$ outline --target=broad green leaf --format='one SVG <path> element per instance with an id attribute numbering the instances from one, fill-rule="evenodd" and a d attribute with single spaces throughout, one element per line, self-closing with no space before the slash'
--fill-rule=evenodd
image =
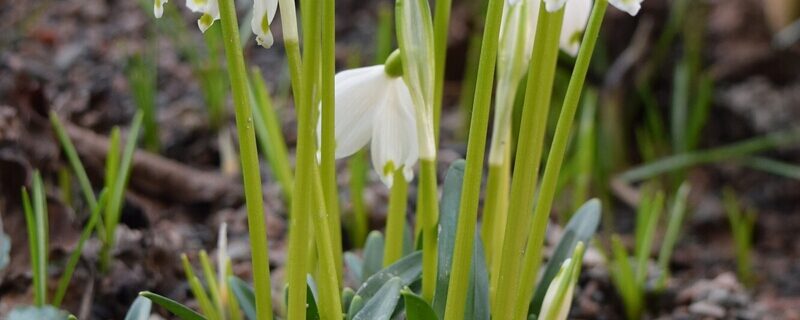
<path id="1" fill-rule="evenodd" d="M 569 221 L 565 228 L 563 237 L 559 242 L 551 258 L 548 262 L 540 281 L 537 285 L 535 293 L 529 307 L 529 314 L 536 314 L 540 311 L 542 302 L 552 279 L 556 276 L 563 261 L 571 256 L 578 242 L 582 242 L 588 244 L 596 231 L 600 221 L 602 209 L 601 202 L 597 199 L 591 199 L 581 206 Z"/>
<path id="2" fill-rule="evenodd" d="M 152 302 L 151 300 L 142 296 L 140 296 L 135 299 L 127 313 L 124 320 L 148 320 L 151 314 Z"/>
<path id="3" fill-rule="evenodd" d="M 228 283 L 247 318 L 251 320 L 257 320 L 256 316 L 255 299 L 253 290 L 247 283 L 235 276 L 228 276 Z"/>
<path id="4" fill-rule="evenodd" d="M 433 308 L 438 316 L 442 318 L 444 314 L 452 262 L 452 255 L 455 244 L 456 231 L 465 164 L 465 160 L 458 160 L 451 165 L 446 175 L 443 187 L 443 192 L 440 203 L 440 211 L 439 224 L 440 228 L 438 244 L 437 283 L 433 303 Z"/>
<path id="5" fill-rule="evenodd" d="M 363 280 L 363 260 L 355 254 L 351 252 L 344 252 L 344 261 L 346 268 L 347 275 L 352 279 L 358 282 L 357 285 L 360 285 Z"/>
<path id="6" fill-rule="evenodd" d="M 403 279 L 397 277 L 393 277 L 384 283 L 371 299 L 369 299 L 353 318 L 353 320 L 386 320 L 390 319 L 399 300 L 400 296 L 400 291 L 403 286 Z"/>
<path id="7" fill-rule="evenodd" d="M 419 250 L 403 258 L 391 265 L 373 275 L 357 290 L 356 295 L 364 300 L 365 305 L 370 303 L 370 301 L 383 286 L 387 282 L 396 277 L 401 279 L 401 286 L 408 286 L 413 282 L 418 279 L 422 271 L 422 267 L 421 263 L 422 257 L 422 253 Z"/>
<path id="8" fill-rule="evenodd" d="M 206 318 L 186 306 L 181 304 L 178 302 L 163 296 L 148 291 L 144 291 L 139 293 L 141 297 L 142 296 L 149 299 L 153 302 L 161 306 L 179 318 L 183 320 L 205 320 Z"/>
<path id="9" fill-rule="evenodd" d="M 403 290 L 401 293 L 404 299 L 405 308 L 406 316 L 407 320 L 438 320 L 437 316 L 432 308 L 426 301 L 409 290 Z"/>
<path id="10" fill-rule="evenodd" d="M 379 231 L 372 231 L 368 235 L 364 249 L 364 263 L 362 269 L 362 276 L 361 280 L 362 282 L 369 278 L 378 271 L 382 269 L 383 263 L 384 237 Z"/>
<path id="11" fill-rule="evenodd" d="M 68 318 L 68 314 L 65 312 L 49 305 L 46 305 L 41 307 L 29 306 L 14 308 L 8 315 L 7 320 L 63 320 Z"/>

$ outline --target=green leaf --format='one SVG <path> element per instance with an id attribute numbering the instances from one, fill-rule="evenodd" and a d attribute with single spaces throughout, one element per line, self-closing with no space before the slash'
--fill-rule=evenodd
<path id="1" fill-rule="evenodd" d="M 179 318 L 183 320 L 205 320 L 206 318 L 186 306 L 181 304 L 178 302 L 163 296 L 148 291 L 144 291 L 139 293 L 139 295 L 149 299 L 153 302 L 161 306 Z"/>
<path id="2" fill-rule="evenodd" d="M 452 256 L 455 244 L 456 231 L 464 173 L 465 160 L 458 160 L 451 165 L 446 175 L 443 187 L 443 192 L 440 203 L 440 210 L 439 225 L 440 229 L 438 243 L 438 264 L 436 288 L 433 301 L 433 308 L 439 317 L 443 319 L 447 295 L 448 285 L 450 276 L 452 261 Z"/>
<path id="3" fill-rule="evenodd" d="M 346 267 L 346 271 L 349 277 L 350 278 L 358 282 L 357 285 L 360 285 L 363 280 L 363 266 L 364 262 L 360 257 L 355 254 L 351 252 L 344 252 L 344 262 Z"/>
<path id="4" fill-rule="evenodd" d="M 422 270 L 422 252 L 416 251 L 382 270 L 376 273 L 365 282 L 356 292 L 356 298 L 363 300 L 364 307 L 366 307 L 387 282 L 395 278 L 401 278 L 401 287 L 409 286 L 420 277 Z M 352 304 L 350 308 L 352 311 L 354 307 Z M 354 298 L 353 304 L 357 303 Z"/>
<path id="5" fill-rule="evenodd" d="M 430 305 L 426 301 L 409 290 L 405 289 L 401 293 L 404 299 L 406 318 L 409 320 L 439 320 L 436 314 Z"/>
<path id="6" fill-rule="evenodd" d="M 369 278 L 379 270 L 381 270 L 383 263 L 384 237 L 379 231 L 373 231 L 369 233 L 364 249 L 364 263 L 362 269 L 362 276 L 361 281 L 364 281 Z"/>
<path id="7" fill-rule="evenodd" d="M 486 265 L 483 243 L 479 235 L 476 230 L 473 248 L 473 257 L 471 266 L 469 291 L 467 297 L 465 314 L 465 319 L 480 320 L 490 320 L 489 291 L 489 277 Z"/>
<path id="8" fill-rule="evenodd" d="M 349 287 L 345 287 L 342 292 L 341 299 L 342 297 L 342 309 L 346 312 L 348 312 L 350 305 L 353 300 L 355 296 L 355 292 L 351 289 Z"/>
<path id="9" fill-rule="evenodd" d="M 390 319 L 399 300 L 400 296 L 400 291 L 403 286 L 404 279 L 397 277 L 393 277 L 384 283 L 371 299 L 367 300 L 363 308 L 362 307 L 353 318 L 353 320 L 386 320 Z"/>
<path id="10" fill-rule="evenodd" d="M 255 296 L 253 290 L 247 283 L 235 276 L 228 276 L 228 283 L 247 318 L 251 320 L 256 320 Z"/>
<path id="11" fill-rule="evenodd" d="M 12 310 L 8 315 L 7 320 L 63 320 L 68 318 L 68 314 L 65 312 L 49 305 L 46 305 L 41 307 L 31 306 L 19 307 Z"/>
<path id="12" fill-rule="evenodd" d="M 365 302 L 361 296 L 355 295 L 352 300 L 348 309 L 347 316 L 347 320 L 352 320 L 357 313 L 364 307 Z"/>
<path id="13" fill-rule="evenodd" d="M 601 202 L 597 199 L 591 199 L 581 206 L 569 221 L 565 228 L 564 233 L 547 265 L 539 283 L 529 307 L 529 314 L 536 314 L 540 311 L 542 302 L 552 279 L 556 276 L 564 260 L 570 257 L 579 241 L 588 244 L 596 231 L 600 221 L 602 209 Z"/>
<path id="14" fill-rule="evenodd" d="M 135 299 L 127 313 L 124 320 L 145 320 L 149 319 L 151 312 L 152 304 L 151 300 L 142 296 L 140 296 Z"/>

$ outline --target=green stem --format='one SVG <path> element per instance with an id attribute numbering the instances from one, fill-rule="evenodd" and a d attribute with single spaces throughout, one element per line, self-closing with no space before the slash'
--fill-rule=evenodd
<path id="1" fill-rule="evenodd" d="M 261 186 L 261 177 L 252 118 L 248 94 L 247 77 L 243 55 L 241 48 L 235 6 L 233 0 L 223 0 L 219 3 L 226 58 L 234 103 L 243 179 L 251 249 L 257 319 L 262 320 L 272 318 L 271 291 L 269 272 L 268 245 L 265 217 Z"/>
<path id="2" fill-rule="evenodd" d="M 433 111 L 434 131 L 434 136 L 438 145 L 438 140 L 440 129 L 439 125 L 442 111 L 444 76 L 445 72 L 448 32 L 452 2 L 452 0 L 437 0 L 435 5 L 434 14 L 434 52 L 435 56 L 434 89 Z"/>
<path id="3" fill-rule="evenodd" d="M 541 254 L 547 221 L 555 193 L 556 186 L 562 165 L 577 107 L 580 100 L 585 79 L 604 16 L 608 4 L 607 0 L 597 0 L 594 5 L 581 45 L 569 84 L 554 135 L 534 212 L 534 221 L 531 232 L 531 237 L 528 241 L 520 283 L 534 283 L 541 263 Z M 521 298 L 517 303 L 517 314 L 526 314 L 529 302 L 533 293 L 534 286 L 525 286 Z"/>
<path id="4" fill-rule="evenodd" d="M 366 152 L 362 150 L 349 157 L 348 166 L 350 174 L 350 180 L 349 184 L 351 196 L 352 208 L 352 221 L 348 224 L 350 227 L 350 239 L 353 246 L 357 248 L 362 248 L 367 235 L 368 223 L 367 209 L 364 203 L 364 193 L 367 176 Z"/>
<path id="5" fill-rule="evenodd" d="M 421 226 L 423 254 L 422 295 L 428 302 L 433 301 L 435 290 L 437 270 L 437 246 L 438 220 L 437 181 L 436 164 L 435 160 L 427 159 L 421 159 L 419 187 L 420 189 L 419 195 L 420 195 L 417 213 Z"/>
<path id="6" fill-rule="evenodd" d="M 331 240 L 334 246 L 334 257 L 337 277 L 341 286 L 342 270 L 341 223 L 336 179 L 334 118 L 335 112 L 335 92 L 334 87 L 335 65 L 335 0 L 323 0 L 322 4 L 321 49 L 321 69 L 322 73 L 321 90 L 322 109 L 321 116 L 321 175 L 325 202 L 328 215 L 328 223 L 331 229 Z"/>
<path id="7" fill-rule="evenodd" d="M 492 271 L 498 273 L 494 300 L 496 303 L 493 316 L 499 319 L 515 319 L 522 315 L 514 313 L 515 302 L 518 297 L 521 282 L 519 281 L 520 265 L 531 217 L 530 212 L 533 207 L 534 193 L 540 169 L 547 118 L 550 106 L 558 52 L 558 45 L 564 10 L 553 13 L 549 13 L 541 7 L 539 14 L 534 47 L 529 68 L 523 109 L 522 113 L 509 201 L 508 215 L 499 270 Z"/>
<path id="8" fill-rule="evenodd" d="M 510 176 L 510 148 L 506 148 L 506 160 L 500 165 L 490 165 L 486 189 L 487 193 L 483 214 L 483 239 L 489 249 L 488 259 L 487 263 L 490 267 L 490 298 L 494 297 L 498 278 L 505 231 L 508 215 Z"/>
<path id="9" fill-rule="evenodd" d="M 389 203 L 388 214 L 388 218 L 386 224 L 386 240 L 384 245 L 383 266 L 388 266 L 400 259 L 403 251 L 403 242 L 407 201 L 407 194 L 408 184 L 404 176 L 402 167 L 394 172 L 394 174 Z"/>
<path id="10" fill-rule="evenodd" d="M 314 236 L 319 262 L 317 269 L 317 278 L 319 285 L 319 306 L 321 319 L 326 320 L 342 320 L 342 309 L 340 293 L 340 278 L 337 272 L 334 245 L 331 240 L 333 236 L 331 233 L 331 227 L 328 223 L 328 216 L 323 197 L 323 189 L 318 165 L 312 163 L 313 192 L 315 205 L 313 213 L 315 218 L 312 224 L 315 231 L 315 236 Z"/>
<path id="11" fill-rule="evenodd" d="M 463 319 L 468 285 L 470 268 L 464 266 L 471 265 L 476 222 L 487 132 L 497 52 L 500 25 L 504 0 L 489 0 L 487 16 L 480 57 L 473 109 L 470 125 L 464 182 L 462 189 L 452 266 L 451 279 L 448 286 L 449 293 L 446 304 L 445 319 L 452 320 Z"/>

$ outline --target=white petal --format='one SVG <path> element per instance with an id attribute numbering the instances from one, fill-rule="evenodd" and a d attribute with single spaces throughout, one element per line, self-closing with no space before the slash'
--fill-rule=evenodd
<path id="1" fill-rule="evenodd" d="M 564 5 L 567 1 L 568 0 L 544 0 L 546 6 L 545 7 L 548 12 L 554 12 L 560 10 Z"/>
<path id="2" fill-rule="evenodd" d="M 560 39 L 560 48 L 572 56 L 577 55 L 580 43 L 590 15 L 592 7 L 592 0 L 569 0 L 566 5 L 565 12 Z"/>
<path id="3" fill-rule="evenodd" d="M 269 27 L 275 15 L 278 4 L 278 0 L 254 0 L 253 16 L 251 20 L 251 28 L 256 36 L 256 40 L 258 44 L 266 48 L 272 47 L 273 41 L 273 37 Z"/>
<path id="4" fill-rule="evenodd" d="M 609 0 L 609 3 L 620 10 L 624 11 L 631 15 L 631 16 L 635 16 L 641 8 L 641 4 L 644 0 Z"/>
<path id="5" fill-rule="evenodd" d="M 371 148 L 371 156 L 374 169 L 378 172 L 381 179 L 387 186 L 392 187 L 394 171 L 402 166 L 405 179 L 410 181 L 413 177 L 413 167 L 419 157 L 419 153 L 414 106 L 408 89 L 401 78 L 392 79 L 390 87 L 384 98 L 383 103 L 379 105 L 374 120 Z"/>
<path id="6" fill-rule="evenodd" d="M 199 29 L 204 32 L 213 25 L 214 21 L 219 20 L 220 16 L 219 8 L 217 0 L 187 0 L 187 6 L 193 11 L 198 11 L 204 13 L 197 21 Z"/>
<path id="7" fill-rule="evenodd" d="M 192 12 L 196 12 L 203 13 L 208 0 L 186 0 L 186 5 Z"/>
<path id="8" fill-rule="evenodd" d="M 163 5 L 169 1 L 167 0 L 154 0 L 154 16 L 157 18 L 161 18 L 163 14 Z"/>
<path id="9" fill-rule="evenodd" d="M 356 152 L 368 143 L 372 135 L 374 115 L 387 92 L 390 79 L 385 74 L 383 65 L 352 69 L 338 73 L 335 77 L 335 136 L 336 146 L 335 157 L 340 158 L 348 156 Z"/>

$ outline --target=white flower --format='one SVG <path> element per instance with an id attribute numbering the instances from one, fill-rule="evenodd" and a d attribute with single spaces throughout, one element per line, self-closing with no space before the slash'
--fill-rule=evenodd
<path id="1" fill-rule="evenodd" d="M 557 275 L 551 282 L 545 295 L 539 315 L 538 319 L 559 320 L 566 320 L 572 303 L 575 284 L 577 278 L 573 271 L 576 267 L 572 265 L 572 259 L 566 259 L 563 263 Z M 566 290 L 560 288 L 566 284 Z M 564 283 L 566 281 L 569 283 Z"/>
<path id="2" fill-rule="evenodd" d="M 275 15 L 278 4 L 278 0 L 254 0 L 253 15 L 251 22 L 251 28 L 256 36 L 256 40 L 258 44 L 266 48 L 272 47 L 273 41 L 273 37 L 269 27 Z"/>
<path id="3" fill-rule="evenodd" d="M 545 4 L 545 7 L 548 12 L 554 12 L 560 10 L 564 5 L 567 1 L 568 0 L 544 0 Z"/>
<path id="4" fill-rule="evenodd" d="M 566 5 L 560 38 L 560 48 L 572 56 L 576 56 L 589 18 L 591 13 L 592 5 L 592 0 L 569 0 Z"/>
<path id="5" fill-rule="evenodd" d="M 167 0 L 154 0 L 154 16 L 157 18 L 161 18 L 163 14 L 163 5 L 169 1 Z"/>
<path id="6" fill-rule="evenodd" d="M 217 0 L 187 0 L 186 4 L 189 9 L 194 12 L 198 12 L 203 14 L 198 20 L 198 26 L 201 32 L 204 32 L 213 25 L 214 21 L 219 20 L 220 16 L 219 8 Z"/>
<path id="7" fill-rule="evenodd" d="M 629 15 L 634 16 L 638 13 L 641 8 L 641 4 L 644 0 L 609 0 L 610 4 L 620 10 L 627 12 Z"/>
<path id="8" fill-rule="evenodd" d="M 402 167 L 405 178 L 410 181 L 413 177 L 413 167 L 419 157 L 419 149 L 417 139 L 417 126 L 414 107 L 409 90 L 402 77 L 388 75 L 383 64 L 344 71 L 335 75 L 335 138 L 336 144 L 335 157 L 340 158 L 348 156 L 356 152 L 371 141 L 371 155 L 373 166 L 385 184 L 391 187 L 393 180 L 393 173 Z"/>

